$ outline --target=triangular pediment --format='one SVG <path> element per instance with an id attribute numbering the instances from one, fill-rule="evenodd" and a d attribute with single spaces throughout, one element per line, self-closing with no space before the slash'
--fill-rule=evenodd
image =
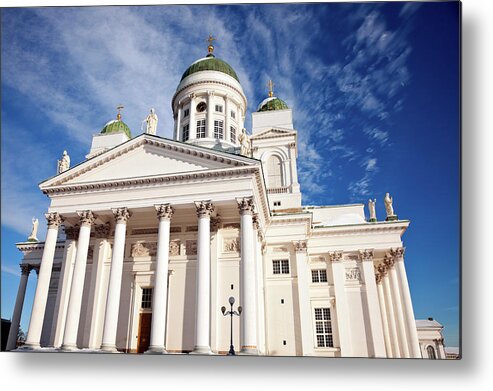
<path id="1" fill-rule="evenodd" d="M 295 136 L 295 138 L 297 133 L 295 130 L 278 128 L 272 128 L 263 131 L 259 133 L 252 136 L 251 135 L 251 139 L 256 140 L 266 139 L 291 136 Z"/>
<path id="2" fill-rule="evenodd" d="M 99 155 L 87 160 L 65 172 L 45 181 L 40 185 L 41 189 L 52 186 L 94 183 L 170 175 L 197 172 L 203 172 L 209 170 L 233 169 L 239 167 L 259 164 L 255 160 L 232 154 L 191 145 L 166 139 L 156 136 L 144 134 Z"/>

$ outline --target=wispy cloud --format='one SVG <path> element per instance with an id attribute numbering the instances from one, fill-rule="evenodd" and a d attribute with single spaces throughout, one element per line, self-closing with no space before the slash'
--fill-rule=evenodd
<path id="1" fill-rule="evenodd" d="M 14 268 L 14 267 L 3 264 L 2 263 L 1 269 L 2 273 L 5 273 L 13 276 L 18 277 L 20 276 L 20 272 L 19 268 Z"/>

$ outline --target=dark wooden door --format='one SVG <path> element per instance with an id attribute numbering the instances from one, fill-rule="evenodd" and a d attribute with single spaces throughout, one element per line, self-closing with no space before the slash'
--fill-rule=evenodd
<path id="1" fill-rule="evenodd" d="M 151 325 L 152 313 L 141 313 L 140 316 L 139 326 L 138 347 L 138 353 L 144 353 L 148 349 L 150 342 Z"/>

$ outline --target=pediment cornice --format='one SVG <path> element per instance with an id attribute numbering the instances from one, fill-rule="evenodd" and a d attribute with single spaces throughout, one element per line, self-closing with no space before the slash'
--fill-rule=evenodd
<path id="1" fill-rule="evenodd" d="M 276 138 L 289 137 L 293 136 L 296 137 L 297 133 L 293 130 L 284 129 L 280 128 L 270 128 L 270 129 L 263 131 L 262 132 L 252 136 L 251 137 L 252 140 L 259 140 Z"/>

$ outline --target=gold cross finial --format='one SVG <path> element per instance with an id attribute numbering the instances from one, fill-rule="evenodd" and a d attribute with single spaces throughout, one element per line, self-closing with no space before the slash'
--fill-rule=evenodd
<path id="1" fill-rule="evenodd" d="M 213 37 L 212 34 L 209 34 L 209 36 L 207 40 L 205 40 L 209 43 L 208 48 L 208 53 L 212 54 L 214 49 L 213 42 L 214 41 L 217 39 Z"/>
<path id="2" fill-rule="evenodd" d="M 121 110 L 125 107 L 121 104 L 120 104 L 116 107 L 118 111 L 117 116 L 117 120 L 121 120 Z"/>
<path id="3" fill-rule="evenodd" d="M 269 89 L 268 95 L 269 97 L 273 97 L 274 93 L 273 95 L 273 90 L 274 82 L 273 84 L 272 80 L 269 80 L 267 84 L 267 85 Z"/>

